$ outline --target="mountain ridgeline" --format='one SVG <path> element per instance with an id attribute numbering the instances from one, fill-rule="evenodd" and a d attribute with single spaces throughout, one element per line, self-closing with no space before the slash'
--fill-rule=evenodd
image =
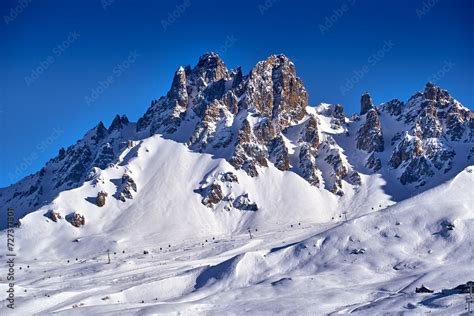
<path id="1" fill-rule="evenodd" d="M 317 190 L 328 190 L 338 199 L 350 192 L 351 196 L 356 196 L 366 177 L 377 174 L 385 180 L 388 194 L 395 200 L 402 200 L 408 193 L 421 192 L 453 177 L 474 161 L 474 114 L 446 91 L 428 82 L 423 91 L 415 93 L 406 103 L 397 99 L 375 106 L 368 92 L 361 96 L 360 113 L 347 117 L 341 104 L 323 104 L 313 107 L 308 105 L 308 93 L 296 72 L 295 66 L 285 55 L 273 55 L 255 65 L 249 74 L 243 75 L 241 68 L 229 70 L 216 53 L 202 55 L 195 67 L 179 67 L 174 76 L 169 92 L 157 100 L 153 100 L 145 114 L 135 123 L 128 120 L 126 116 L 117 116 L 108 128 L 101 122 L 74 145 L 62 150 L 39 171 L 6 188 L 0 189 L 0 200 L 3 205 L 17 209 L 20 215 L 34 211 L 54 200 L 60 192 L 77 188 L 88 182 L 95 184 L 100 183 L 102 170 L 127 165 L 127 161 L 138 155 L 138 148 L 143 140 L 156 135 L 181 144 L 194 153 L 210 154 L 215 159 L 224 159 L 236 170 L 243 170 L 250 178 L 257 178 L 269 168 L 277 168 L 279 172 L 296 174 Z M 238 177 L 231 171 L 221 174 L 209 183 L 203 179 L 204 184 L 193 192 L 183 192 L 183 196 L 198 194 L 202 196 L 202 204 L 211 209 L 235 209 L 239 211 L 258 210 L 258 205 L 247 194 L 231 197 L 228 189 L 240 182 Z M 125 171 L 115 183 L 115 192 L 109 192 L 108 198 L 128 204 L 141 189 L 133 175 Z"/>

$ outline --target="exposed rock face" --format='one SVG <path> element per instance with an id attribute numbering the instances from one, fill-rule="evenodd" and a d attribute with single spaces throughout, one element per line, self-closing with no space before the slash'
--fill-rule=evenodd
<path id="1" fill-rule="evenodd" d="M 402 109 L 404 105 L 405 104 L 401 101 L 397 99 L 393 99 L 393 100 L 381 105 L 381 109 L 386 112 L 393 116 L 398 116 L 402 113 Z"/>
<path id="2" fill-rule="evenodd" d="M 270 159 L 279 170 L 285 171 L 290 168 L 290 164 L 288 150 L 285 144 L 282 136 L 281 135 L 274 138 L 270 143 L 269 147 Z"/>
<path id="3" fill-rule="evenodd" d="M 361 107 L 360 114 L 363 115 L 367 113 L 370 110 L 375 108 L 372 100 L 370 95 L 367 92 L 361 96 Z"/>
<path id="4" fill-rule="evenodd" d="M 382 165 L 382 163 L 380 159 L 376 157 L 374 153 L 372 153 L 367 160 L 366 165 L 367 168 L 371 169 L 375 172 L 379 171 L 381 169 Z"/>
<path id="5" fill-rule="evenodd" d="M 316 163 L 314 155 L 314 151 L 309 145 L 305 144 L 300 148 L 299 157 L 299 169 L 300 167 L 302 177 L 309 183 L 314 186 L 319 186 L 320 181 L 317 172 L 318 169 Z"/>
<path id="6" fill-rule="evenodd" d="M 62 165 L 58 172 L 61 175 L 65 175 L 56 183 L 56 187 L 61 187 L 64 183 L 71 187 L 74 183 L 78 183 L 81 179 L 87 172 L 88 166 L 90 165 L 92 157 L 92 153 L 90 149 L 87 145 L 83 145 L 77 148 L 71 147 L 67 148 L 65 160 Z"/>
<path id="7" fill-rule="evenodd" d="M 456 154 L 454 150 L 448 145 L 444 143 L 442 139 L 433 138 L 425 141 L 424 145 L 425 155 L 436 169 L 441 170 L 444 168 L 444 173 L 448 172 L 451 168 L 453 163 L 453 159 Z"/>
<path id="8" fill-rule="evenodd" d="M 228 72 L 227 68 L 225 64 L 219 56 L 215 52 L 211 52 L 201 56 L 197 65 L 194 70 L 199 76 L 204 83 L 208 83 L 218 81 L 227 77 L 228 76 Z"/>
<path id="9" fill-rule="evenodd" d="M 48 212 L 44 214 L 44 216 L 50 219 L 54 222 L 56 222 L 60 219 L 62 219 L 62 218 L 59 212 L 56 212 L 52 210 L 49 210 Z"/>
<path id="10" fill-rule="evenodd" d="M 109 132 L 111 132 L 115 130 L 119 130 L 123 128 L 125 126 L 129 124 L 129 122 L 128 118 L 124 115 L 121 116 L 117 115 L 116 115 L 114 119 L 108 129 Z"/>
<path id="11" fill-rule="evenodd" d="M 104 143 L 100 148 L 96 158 L 93 163 L 93 165 L 97 166 L 98 168 L 103 169 L 107 168 L 116 158 L 112 145 L 109 143 Z"/>
<path id="12" fill-rule="evenodd" d="M 248 193 L 241 194 L 236 198 L 234 198 L 234 192 L 238 183 L 238 179 L 236 175 L 231 172 L 220 172 L 222 173 L 208 175 L 206 178 L 201 181 L 201 186 L 194 191 L 203 197 L 201 201 L 202 204 L 216 211 L 224 210 L 229 212 L 233 210 L 246 211 L 254 211 L 258 210 L 257 204 L 250 200 Z"/>
<path id="13" fill-rule="evenodd" d="M 357 148 L 366 151 L 370 153 L 375 151 L 376 152 L 380 152 L 384 151 L 384 141 L 381 123 L 379 119 L 377 111 L 375 108 L 372 108 L 367 111 L 366 121 L 358 131 L 357 142 Z"/>
<path id="14" fill-rule="evenodd" d="M 331 154 L 327 156 L 326 155 L 325 161 L 330 165 L 333 167 L 334 175 L 335 179 L 331 192 L 335 193 L 335 194 L 340 196 L 344 195 L 344 193 L 342 189 L 342 179 L 346 177 L 347 173 L 347 170 L 343 163 L 341 158 L 339 154 Z"/>
<path id="15" fill-rule="evenodd" d="M 79 228 L 80 227 L 85 225 L 85 217 L 82 215 L 76 212 L 74 212 L 66 216 L 66 220 L 72 224 L 70 225 L 72 225 Z"/>
<path id="16" fill-rule="evenodd" d="M 216 183 L 212 183 L 205 194 L 205 196 L 202 201 L 202 203 L 206 206 L 211 208 L 222 200 L 224 197 L 221 186 Z"/>
<path id="17" fill-rule="evenodd" d="M 258 113 L 276 122 L 279 127 L 283 129 L 289 126 L 291 122 L 295 122 L 302 119 L 306 113 L 305 109 L 308 104 L 308 98 L 307 93 L 301 81 L 296 75 L 296 71 L 293 63 L 284 55 L 273 55 L 266 60 L 258 63 L 252 70 L 245 85 L 246 93 L 241 102 L 243 108 L 252 109 Z"/>
<path id="18" fill-rule="evenodd" d="M 237 177 L 234 173 L 230 172 L 221 173 L 219 178 L 222 182 L 226 182 L 230 183 L 232 182 L 237 183 L 239 182 Z"/>
<path id="19" fill-rule="evenodd" d="M 309 117 L 303 129 L 302 136 L 300 139 L 301 142 L 305 142 L 309 144 L 311 148 L 316 149 L 318 148 L 320 143 L 320 139 L 318 129 L 318 123 L 317 118 L 313 115 L 309 115 Z"/>
<path id="20" fill-rule="evenodd" d="M 401 184 L 415 183 L 419 186 L 424 185 L 429 177 L 435 175 L 435 170 L 439 170 L 445 173 L 450 171 L 453 165 L 453 159 L 456 153 L 448 142 L 470 141 L 471 128 L 470 124 L 472 112 L 465 108 L 452 98 L 447 91 L 435 86 L 428 82 L 423 93 L 419 92 L 409 99 L 406 106 L 398 115 L 398 120 L 405 122 L 408 128 L 404 133 L 403 137 L 397 135 L 391 142 L 396 145 L 392 153 L 389 163 L 392 167 L 404 170 L 400 178 Z M 389 111 L 389 106 L 384 108 Z"/>
<path id="21" fill-rule="evenodd" d="M 234 153 L 229 162 L 237 169 L 242 169 L 247 172 L 250 176 L 254 177 L 258 175 L 257 167 L 267 167 L 268 165 L 267 160 L 268 154 L 264 146 L 260 145 L 253 134 L 250 124 L 248 120 L 245 119 L 239 132 L 238 140 L 235 149 Z"/>
<path id="22" fill-rule="evenodd" d="M 352 171 L 349 176 L 350 183 L 354 185 L 358 186 L 362 184 L 362 180 L 360 174 L 356 171 Z"/>
<path id="23" fill-rule="evenodd" d="M 432 105 L 425 108 L 420 115 L 416 121 L 415 125 L 415 129 L 414 131 L 415 135 L 422 139 L 431 138 L 436 138 L 440 137 L 443 131 L 442 125 L 437 117 L 436 110 L 433 105 Z"/>
<path id="24" fill-rule="evenodd" d="M 274 125 L 270 119 L 264 117 L 257 123 L 255 125 L 253 129 L 254 134 L 256 138 L 256 139 L 259 143 L 264 145 L 267 144 L 276 137 L 277 131 L 274 126 Z"/>
<path id="25" fill-rule="evenodd" d="M 470 160 L 473 158 L 474 154 L 474 147 L 471 147 L 468 154 L 467 159 Z"/>
<path id="26" fill-rule="evenodd" d="M 336 129 L 341 128 L 345 123 L 346 117 L 344 113 L 344 109 L 342 105 L 338 104 L 336 104 L 332 112 L 331 127 L 331 128 Z"/>
<path id="27" fill-rule="evenodd" d="M 325 140 L 320 144 L 318 152 L 318 158 L 317 162 L 322 165 L 321 169 L 326 189 L 339 196 L 343 196 L 345 194 L 343 188 L 343 181 L 345 181 L 349 184 L 356 186 L 361 185 L 361 180 L 360 176 L 345 159 L 341 149 L 332 137 L 327 136 Z"/>
<path id="28" fill-rule="evenodd" d="M 100 207 L 104 206 L 106 201 L 107 193 L 102 191 L 99 191 L 96 198 L 96 205 Z"/>
<path id="29" fill-rule="evenodd" d="M 256 203 L 251 202 L 251 201 L 247 193 L 246 193 L 237 197 L 234 202 L 233 205 L 236 209 L 244 211 L 257 211 L 258 209 L 258 207 Z"/>
<path id="30" fill-rule="evenodd" d="M 389 164 L 395 168 L 398 168 L 402 163 L 407 161 L 412 160 L 423 155 L 423 151 L 422 144 L 421 140 L 416 136 L 412 137 L 406 131 L 405 134 L 398 144 L 393 152 L 389 162 Z"/>
<path id="31" fill-rule="evenodd" d="M 102 140 L 108 135 L 108 131 L 105 127 L 102 121 L 100 121 L 96 127 L 95 130 L 95 135 L 92 136 L 91 139 L 98 143 Z"/>
<path id="32" fill-rule="evenodd" d="M 205 110 L 203 118 L 194 131 L 188 143 L 193 148 L 203 150 L 209 147 L 215 149 L 228 146 L 231 142 L 233 138 L 233 133 L 229 127 L 233 124 L 232 115 L 224 104 L 216 100 L 215 100 Z"/>
<path id="33" fill-rule="evenodd" d="M 403 173 L 400 178 L 401 183 L 404 184 L 410 183 L 417 182 L 424 176 L 432 176 L 434 173 L 431 168 L 429 160 L 423 156 L 421 156 L 409 161 Z M 424 185 L 425 181 L 421 181 L 419 185 Z"/>
<path id="34" fill-rule="evenodd" d="M 167 96 L 171 100 L 175 101 L 174 107 L 180 112 L 186 110 L 188 103 L 188 95 L 186 87 L 186 75 L 184 70 L 181 66 L 176 72 L 174 76 L 171 88 Z"/>
<path id="35" fill-rule="evenodd" d="M 118 191 L 117 195 L 118 199 L 124 202 L 128 199 L 133 199 L 133 195 L 132 192 L 137 192 L 137 186 L 135 182 L 131 176 L 127 174 L 124 174 L 121 179 L 121 185 L 119 190 Z"/>

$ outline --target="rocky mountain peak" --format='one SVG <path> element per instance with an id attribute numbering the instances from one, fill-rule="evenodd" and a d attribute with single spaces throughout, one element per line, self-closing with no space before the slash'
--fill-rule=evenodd
<path id="1" fill-rule="evenodd" d="M 219 57 L 217 53 L 213 52 L 208 52 L 210 53 L 203 54 L 199 59 L 198 63 L 193 71 L 201 76 L 205 79 L 206 83 L 211 82 L 217 81 L 228 77 L 228 71 L 226 66 L 222 59 Z"/>
<path id="2" fill-rule="evenodd" d="M 449 99 L 451 98 L 447 90 L 442 89 L 439 87 L 430 82 L 426 82 L 425 90 L 423 94 L 426 99 L 437 101 L 440 101 L 440 99 Z"/>
<path id="3" fill-rule="evenodd" d="M 294 64 L 284 55 L 272 55 L 265 60 L 258 63 L 252 70 L 245 87 L 246 92 L 242 102 L 243 108 L 249 108 L 258 113 L 273 120 L 279 128 L 283 129 L 289 126 L 291 122 L 296 122 L 304 117 L 308 103 L 308 96 L 301 79 L 296 76 L 296 72 Z"/>
<path id="4" fill-rule="evenodd" d="M 186 85 L 186 74 L 183 67 L 179 67 L 179 69 L 175 73 L 172 83 L 171 88 L 167 95 L 170 100 L 174 100 L 177 106 L 181 107 L 182 109 L 186 109 L 188 104 L 188 95 Z"/>
<path id="5" fill-rule="evenodd" d="M 108 131 L 106 127 L 104 125 L 102 121 L 100 121 L 96 127 L 94 129 L 94 135 L 92 136 L 92 140 L 93 139 L 97 142 L 105 138 L 108 133 Z"/>
<path id="6" fill-rule="evenodd" d="M 367 113 L 370 109 L 374 108 L 374 105 L 370 95 L 368 92 L 365 92 L 361 97 L 361 107 L 360 114 L 363 115 Z"/>
<path id="7" fill-rule="evenodd" d="M 384 142 L 381 122 L 377 110 L 374 108 L 370 108 L 367 113 L 365 123 L 361 127 L 358 132 L 357 139 L 357 148 L 369 152 L 380 152 L 384 151 Z"/>
<path id="8" fill-rule="evenodd" d="M 114 130 L 118 130 L 122 128 L 126 125 L 128 125 L 129 121 L 127 117 L 127 116 L 124 115 L 120 116 L 117 114 L 111 124 L 108 129 L 109 132 Z"/>

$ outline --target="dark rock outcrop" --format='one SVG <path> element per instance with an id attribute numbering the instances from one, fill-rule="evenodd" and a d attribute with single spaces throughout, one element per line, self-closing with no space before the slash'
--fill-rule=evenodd
<path id="1" fill-rule="evenodd" d="M 372 100 L 370 95 L 366 92 L 361 97 L 361 106 L 360 115 L 364 115 L 365 114 L 370 110 L 375 108 Z"/>
<path id="2" fill-rule="evenodd" d="M 376 158 L 375 153 L 372 153 L 367 160 L 366 165 L 366 167 L 376 172 L 380 170 L 382 166 L 382 163 L 380 159 L 378 158 Z"/>
<path id="3" fill-rule="evenodd" d="M 241 195 L 236 198 L 233 204 L 234 208 L 244 211 L 256 211 L 259 209 L 258 208 L 257 204 L 251 201 L 247 193 Z"/>
<path id="4" fill-rule="evenodd" d="M 401 140 L 394 150 L 391 156 L 389 163 L 392 167 L 397 168 L 404 162 L 410 160 L 414 159 L 423 155 L 424 152 L 422 147 L 422 143 L 420 139 L 416 136 L 412 137 L 406 131 L 405 134 Z"/>
<path id="5" fill-rule="evenodd" d="M 250 176 L 254 177 L 258 175 L 257 167 L 267 167 L 268 165 L 267 160 L 268 154 L 264 147 L 258 143 L 253 134 L 249 121 L 245 119 L 239 132 L 238 140 L 233 154 L 229 162 L 237 169 L 242 169 L 247 172 Z"/>
<path id="6" fill-rule="evenodd" d="M 277 126 L 283 129 L 289 126 L 291 122 L 295 122 L 301 119 L 305 116 L 308 103 L 308 98 L 307 93 L 300 78 L 296 77 L 296 70 L 294 65 L 285 55 L 272 55 L 264 61 L 260 62 L 253 68 L 245 85 L 245 89 L 246 93 L 241 102 L 241 108 L 250 109 L 276 122 Z"/>
<path id="7" fill-rule="evenodd" d="M 381 123 L 379 119 L 377 111 L 374 107 L 368 110 L 366 117 L 366 121 L 359 130 L 357 136 L 357 143 L 356 145 L 358 149 L 363 150 L 370 153 L 375 151 L 376 152 L 382 152 L 384 149 L 384 141 Z"/>
<path id="8" fill-rule="evenodd" d="M 216 183 L 212 183 L 205 191 L 205 196 L 202 201 L 202 205 L 203 204 L 208 207 L 211 208 L 220 202 L 224 197 L 221 186 Z"/>
<path id="9" fill-rule="evenodd" d="M 54 222 L 56 222 L 60 219 L 62 219 L 62 218 L 59 212 L 56 212 L 52 210 L 50 210 L 44 214 L 44 216 L 50 219 Z"/>
<path id="10" fill-rule="evenodd" d="M 402 111 L 404 104 L 403 102 L 397 99 L 394 99 L 384 104 L 382 104 L 381 109 L 386 112 L 393 116 L 399 116 L 402 112 Z"/>
<path id="11" fill-rule="evenodd" d="M 320 139 L 318 129 L 318 123 L 317 118 L 313 115 L 309 115 L 309 117 L 307 121 L 304 126 L 300 140 L 301 142 L 305 142 L 309 144 L 312 149 L 318 149 L 320 143 Z"/>
<path id="12" fill-rule="evenodd" d="M 72 212 L 74 213 L 71 213 L 66 216 L 66 220 L 72 224 L 70 225 L 72 225 L 79 228 L 80 227 L 85 225 L 85 217 L 82 215 L 76 212 Z"/>
<path id="13" fill-rule="evenodd" d="M 99 192 L 98 193 L 96 199 L 96 205 L 100 207 L 104 206 L 106 202 L 107 193 L 105 192 L 101 191 Z"/>
<path id="14" fill-rule="evenodd" d="M 431 164 L 429 160 L 423 156 L 410 160 L 400 178 L 400 182 L 403 184 L 418 182 L 425 176 L 433 176 L 434 172 L 432 171 Z M 420 185 L 424 185 L 425 182 L 420 182 Z"/>
<path id="15" fill-rule="evenodd" d="M 290 168 L 290 164 L 288 150 L 281 135 L 279 135 L 272 140 L 269 145 L 268 149 L 270 156 L 269 158 L 279 170 L 284 171 L 288 170 Z"/>
<path id="16" fill-rule="evenodd" d="M 132 192 L 137 192 L 137 186 L 135 182 L 131 176 L 127 174 L 124 174 L 121 179 L 121 183 L 120 188 L 117 195 L 118 199 L 124 202 L 128 199 L 133 199 L 133 195 Z"/>
<path id="17" fill-rule="evenodd" d="M 314 155 L 314 151 L 309 145 L 305 144 L 300 148 L 299 157 L 299 168 L 301 172 L 301 176 L 309 183 L 314 186 L 319 186 L 320 182 L 317 172 L 318 169 L 316 163 Z"/>
<path id="18" fill-rule="evenodd" d="M 219 175 L 219 179 L 223 182 L 227 182 L 232 183 L 232 182 L 237 183 L 239 182 L 237 177 L 234 173 L 230 172 L 224 172 L 226 173 L 222 173 Z"/>

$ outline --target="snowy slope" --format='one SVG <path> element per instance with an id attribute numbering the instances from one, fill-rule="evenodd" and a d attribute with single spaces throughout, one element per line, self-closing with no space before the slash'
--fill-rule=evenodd
<path id="1" fill-rule="evenodd" d="M 28 215 L 22 219 L 19 248 L 21 252 L 30 257 L 63 256 L 71 246 L 75 253 L 93 255 L 90 244 L 99 243 L 104 251 L 117 243 L 126 247 L 139 243 L 143 245 L 161 243 L 171 243 L 202 236 L 228 236 L 233 232 L 246 231 L 248 227 L 266 229 L 274 228 L 288 222 L 289 216 L 293 221 L 316 222 L 326 222 L 336 214 L 336 199 L 332 194 L 313 188 L 295 174 L 278 172 L 275 168 L 270 168 L 257 179 L 251 178 L 243 172 L 236 172 L 224 159 L 214 159 L 209 155 L 192 153 L 179 143 L 154 136 L 138 144 L 130 150 L 136 157 L 130 158 L 125 166 L 119 163 L 114 167 L 101 171 L 99 184 L 93 185 L 93 181 L 87 182 L 79 188 L 62 192 L 53 202 Z M 243 192 L 249 192 L 249 197 L 259 205 L 259 211 L 213 211 L 201 204 L 201 195 L 193 191 L 200 187 L 200 183 L 206 174 L 212 177 L 216 174 L 232 170 L 239 177 L 239 183 L 233 187 L 234 195 L 239 196 Z M 137 180 L 138 192 L 133 199 L 124 203 L 115 199 L 109 199 L 104 207 L 95 206 L 95 197 L 99 191 L 115 192 L 114 182 L 121 178 L 125 171 Z M 73 210 L 78 210 L 86 217 L 86 225 L 80 229 L 73 228 L 64 218 Z M 64 219 L 55 223 L 43 216 L 49 210 L 56 210 Z M 33 243 L 37 235 L 44 235 L 45 241 L 40 245 Z M 65 241 L 62 246 L 50 247 L 59 239 Z M 76 238 L 84 237 L 80 243 L 70 243 Z M 21 234 L 22 231 L 28 232 L 28 236 Z M 129 156 L 126 151 L 123 156 Z"/>
<path id="2" fill-rule="evenodd" d="M 84 315 L 121 312 L 129 314 L 176 313 L 188 314 L 203 313 L 212 315 L 254 313 L 266 315 L 296 311 L 300 314 L 358 314 L 405 313 L 460 314 L 464 308 L 464 296 L 451 291 L 440 293 L 441 289 L 451 289 L 474 278 L 473 256 L 474 206 L 471 192 L 464 190 L 474 184 L 474 167 L 469 167 L 452 180 L 440 186 L 381 211 L 360 216 L 349 221 L 291 227 L 287 225 L 268 231 L 254 232 L 251 240 L 245 232 L 231 237 L 208 235 L 208 243 L 203 237 L 185 241 L 160 251 L 158 247 L 167 245 L 159 241 L 147 248 L 150 253 L 144 256 L 142 246 L 116 243 L 111 265 L 106 264 L 106 255 L 99 246 L 93 247 L 97 252 L 96 256 L 79 254 L 72 248 L 63 250 L 64 259 L 38 261 L 22 259 L 20 264 L 23 268 L 18 274 L 18 313 L 25 314 L 53 312 L 63 314 L 77 313 Z M 435 290 L 435 294 L 415 294 L 414 289 L 423 284 Z M 455 225 L 453 230 L 447 230 L 447 223 Z M 29 291 L 21 293 L 23 288 Z"/>

